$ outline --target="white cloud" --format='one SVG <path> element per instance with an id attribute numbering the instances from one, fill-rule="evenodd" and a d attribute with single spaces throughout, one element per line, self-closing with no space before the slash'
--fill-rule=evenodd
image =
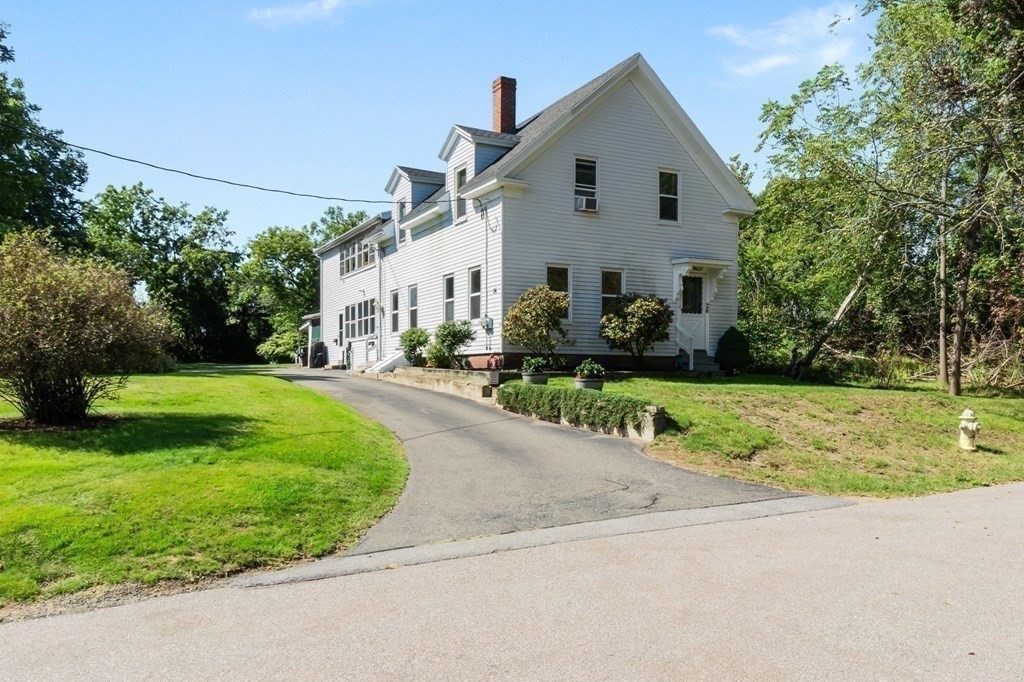
<path id="1" fill-rule="evenodd" d="M 708 33 L 724 40 L 734 48 L 731 55 L 723 59 L 723 68 L 734 76 L 745 79 L 753 78 L 783 67 L 796 65 L 809 69 L 816 69 L 824 64 L 845 61 L 855 51 L 856 43 L 848 34 L 858 31 L 861 18 L 854 3 L 834 1 L 816 8 L 804 8 L 764 25 L 754 27 L 731 24 L 712 27 Z"/>
<path id="2" fill-rule="evenodd" d="M 269 26 L 276 26 L 288 24 L 302 24 L 330 18 L 341 8 L 348 5 L 354 4 L 355 0 L 309 0 L 305 2 L 277 6 L 251 9 L 248 16 L 250 20 Z"/>

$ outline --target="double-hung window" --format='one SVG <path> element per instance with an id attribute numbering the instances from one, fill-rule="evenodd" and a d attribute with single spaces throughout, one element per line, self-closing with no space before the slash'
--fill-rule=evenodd
<path id="1" fill-rule="evenodd" d="M 408 289 L 408 320 L 409 328 L 413 328 L 418 326 L 418 285 L 411 285 Z"/>
<path id="2" fill-rule="evenodd" d="M 455 317 L 455 296 L 454 275 L 446 275 L 443 280 L 443 303 L 444 313 L 443 317 L 444 321 L 454 321 Z"/>
<path id="3" fill-rule="evenodd" d="M 393 290 L 390 297 L 391 301 L 391 309 L 390 313 L 391 319 L 391 334 L 397 334 L 399 329 L 399 290 Z"/>
<path id="4" fill-rule="evenodd" d="M 602 317 L 608 313 L 614 303 L 616 298 L 624 293 L 624 279 L 623 270 L 601 269 L 601 313 Z"/>
<path id="5" fill-rule="evenodd" d="M 679 218 L 679 175 L 677 171 L 659 170 L 659 220 L 670 222 L 678 222 Z"/>
<path id="6" fill-rule="evenodd" d="M 481 268 L 474 268 L 469 271 L 469 319 L 474 320 L 481 318 Z"/>
<path id="7" fill-rule="evenodd" d="M 456 213 L 456 220 L 465 217 L 466 213 L 466 199 L 461 196 L 461 192 L 466 183 L 467 177 L 467 170 L 463 168 L 457 171 L 455 175 Z"/>
<path id="8" fill-rule="evenodd" d="M 547 267 L 547 276 L 546 281 L 549 288 L 554 291 L 566 293 L 569 297 L 570 302 L 565 319 L 570 319 L 572 307 L 571 276 L 571 268 L 567 265 L 548 264 Z"/>
<path id="9" fill-rule="evenodd" d="M 575 162 L 574 189 L 575 210 L 583 212 L 596 212 L 598 207 L 597 191 L 598 187 L 597 160 L 576 157 Z"/>

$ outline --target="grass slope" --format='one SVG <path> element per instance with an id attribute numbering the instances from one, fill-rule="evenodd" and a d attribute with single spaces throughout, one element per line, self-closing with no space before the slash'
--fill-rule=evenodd
<path id="1" fill-rule="evenodd" d="M 73 592 L 97 584 L 127 582 L 153 583 L 165 579 L 189 580 L 323 554 L 352 545 L 366 528 L 392 507 L 404 483 L 408 468 L 400 446 L 389 432 L 328 397 L 268 376 L 202 372 L 132 378 L 120 401 L 100 408 L 101 413 L 117 418 L 102 427 L 84 430 L 16 431 L 0 426 L 0 603 Z M 0 408 L 0 419 L 16 414 L 5 406 Z"/>
<path id="2" fill-rule="evenodd" d="M 696 470 L 803 491 L 837 495 L 900 496 L 925 494 L 1024 479 L 1024 403 L 1018 398 L 951 397 L 931 388 L 888 390 L 804 384 L 778 378 L 753 376 L 725 379 L 637 378 L 605 383 L 605 390 L 643 397 L 652 403 L 665 406 L 670 422 L 669 429 L 648 448 L 651 455 Z M 983 428 L 977 453 L 967 453 L 957 447 L 959 413 L 968 406 L 977 412 Z M 571 385 L 571 379 L 552 379 L 552 385 Z"/>

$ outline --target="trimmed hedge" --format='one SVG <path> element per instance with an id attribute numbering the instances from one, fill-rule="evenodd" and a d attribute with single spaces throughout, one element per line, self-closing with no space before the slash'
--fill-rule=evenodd
<path id="1" fill-rule="evenodd" d="M 588 425 L 615 429 L 628 426 L 638 430 L 642 425 L 649 403 L 639 398 L 586 389 L 570 389 L 515 382 L 502 384 L 497 393 L 497 402 L 505 408 L 517 412 L 535 415 L 546 420 L 559 421 L 562 417 L 571 424 Z"/>

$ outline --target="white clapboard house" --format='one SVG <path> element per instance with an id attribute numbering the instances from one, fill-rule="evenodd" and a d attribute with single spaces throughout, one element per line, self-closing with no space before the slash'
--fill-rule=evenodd
<path id="1" fill-rule="evenodd" d="M 713 357 L 719 338 L 737 319 L 737 221 L 755 210 L 755 203 L 641 55 L 637 53 L 531 117 L 516 121 L 516 81 L 502 76 L 493 82 L 493 129 L 454 125 L 441 145 L 439 171 L 396 166 L 386 185 L 394 207 L 318 249 L 321 265 L 320 333 L 331 366 L 384 371 L 400 362 L 399 334 L 412 326 L 431 331 L 445 320 L 472 320 L 478 337 L 466 350 L 473 366 L 484 367 L 492 354 L 513 368 L 525 352 L 502 338 L 502 315 L 526 289 L 541 283 L 568 293 L 572 303 L 565 325 L 575 343 L 566 354 L 593 357 L 612 367 L 625 365 L 629 356 L 610 350 L 598 331 L 603 308 L 617 294 L 632 291 L 655 294 L 671 300 L 676 313 L 669 341 L 657 344 L 649 356 L 655 366 L 684 366 Z"/>

